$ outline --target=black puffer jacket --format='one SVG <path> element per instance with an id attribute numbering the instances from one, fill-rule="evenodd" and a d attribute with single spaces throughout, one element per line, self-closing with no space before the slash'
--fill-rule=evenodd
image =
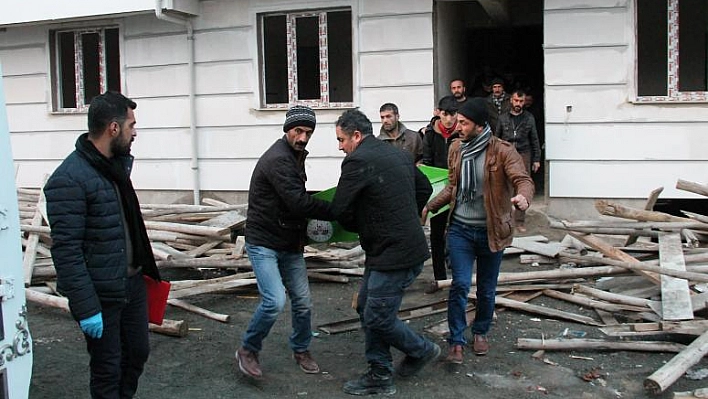
<path id="1" fill-rule="evenodd" d="M 77 141 L 77 150 L 70 154 L 54 172 L 44 187 L 48 220 L 51 227 L 52 247 L 52 257 L 57 273 L 57 290 L 68 298 L 73 317 L 78 321 L 102 311 L 100 302 L 125 301 L 127 280 L 126 229 L 121 212 L 120 199 L 114 184 L 97 171 L 88 161 L 91 154 L 80 150 L 80 146 Z M 134 158 L 128 156 L 121 159 L 129 173 Z"/>
<path id="2" fill-rule="evenodd" d="M 448 152 L 449 147 L 453 140 L 459 137 L 459 134 L 455 132 L 450 135 L 446 140 L 436 127 L 441 117 L 436 116 L 432 118 L 430 122 L 425 128 L 423 140 L 423 154 L 422 163 L 425 165 L 447 169 Z"/>
<path id="3" fill-rule="evenodd" d="M 415 166 L 408 154 L 370 135 L 365 137 L 356 149 L 343 160 L 341 175 L 333 203 L 334 212 L 342 226 L 348 230 L 359 233 L 361 246 L 366 252 L 365 266 L 374 270 L 390 270 L 411 268 L 420 264 L 430 257 L 427 243 L 420 222 L 420 212 L 431 194 L 432 188 L 428 180 Z"/>
<path id="4" fill-rule="evenodd" d="M 249 192 L 246 232 L 246 241 L 250 244 L 281 251 L 301 252 L 306 242 L 306 218 L 313 218 L 323 220 L 332 220 L 333 218 L 329 203 L 312 197 L 306 192 L 305 183 L 307 179 L 304 167 L 307 151 L 297 152 L 287 143 L 285 136 L 273 144 L 260 158 L 251 177 Z"/>

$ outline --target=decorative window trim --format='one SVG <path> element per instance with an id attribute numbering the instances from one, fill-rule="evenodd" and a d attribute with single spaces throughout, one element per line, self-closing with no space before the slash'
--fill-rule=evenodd
<path id="1" fill-rule="evenodd" d="M 286 17 L 286 44 L 288 75 L 287 89 L 288 93 L 288 103 L 267 103 L 265 93 L 266 81 L 265 62 L 261 63 L 260 70 L 261 97 L 260 104 L 261 109 L 268 110 L 288 109 L 294 105 L 305 105 L 312 108 L 327 109 L 346 109 L 354 107 L 354 101 L 346 102 L 330 102 L 330 85 L 328 39 L 327 13 L 339 9 L 327 9 L 319 11 L 282 12 Z M 304 17 L 318 17 L 319 28 L 318 32 L 320 88 L 320 99 L 298 99 L 297 39 L 296 28 L 297 19 Z M 265 41 L 264 32 L 260 31 L 261 41 Z M 259 51 L 263 53 L 263 46 L 261 45 Z M 352 75 L 352 84 L 355 79 Z M 260 18 L 268 15 L 264 14 Z"/>
<path id="2" fill-rule="evenodd" d="M 667 14 L 668 16 L 668 47 L 667 51 L 668 57 L 668 62 L 667 95 L 663 96 L 641 96 L 637 95 L 635 101 L 639 103 L 652 103 L 665 102 L 678 103 L 701 102 L 708 102 L 708 92 L 701 92 L 693 91 L 681 92 L 679 89 L 679 15 L 679 0 L 667 0 L 668 4 Z M 642 0 L 636 0 L 637 2 Z"/>

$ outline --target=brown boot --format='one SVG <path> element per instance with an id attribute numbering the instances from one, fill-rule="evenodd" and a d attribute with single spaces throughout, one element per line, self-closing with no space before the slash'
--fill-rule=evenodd
<path id="1" fill-rule="evenodd" d="M 262 378 L 262 371 L 259 362 L 258 357 L 258 353 L 250 351 L 240 346 L 236 353 L 236 359 L 237 359 L 240 371 L 246 375 L 253 378 L 258 379 Z"/>
<path id="2" fill-rule="evenodd" d="M 463 364 L 463 345 L 455 344 L 450 346 L 448 355 L 445 360 L 450 363 L 457 364 Z"/>
<path id="3" fill-rule="evenodd" d="M 305 373 L 312 374 L 319 373 L 320 369 L 316 361 L 314 360 L 309 351 L 299 353 L 295 352 L 294 351 L 293 356 L 296 362 Z"/>
<path id="4" fill-rule="evenodd" d="M 476 355 L 480 356 L 482 355 L 486 355 L 489 350 L 489 346 L 487 338 L 483 335 L 475 334 L 473 338 L 473 349 Z"/>

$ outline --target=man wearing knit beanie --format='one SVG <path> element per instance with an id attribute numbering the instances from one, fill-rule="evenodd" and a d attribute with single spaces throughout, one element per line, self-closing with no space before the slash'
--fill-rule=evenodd
<path id="1" fill-rule="evenodd" d="M 422 217 L 427 217 L 428 211 L 435 212 L 447 204 L 451 205 L 447 238 L 447 245 L 452 277 L 448 303 L 449 347 L 447 361 L 456 364 L 463 364 L 463 354 L 467 341 L 465 336 L 467 299 L 472 279 L 473 265 L 477 265 L 476 287 L 477 309 L 472 329 L 473 350 L 476 355 L 485 355 L 489 349 L 487 334 L 490 329 L 494 311 L 497 282 L 504 248 L 511 244 L 513 234 L 512 207 L 522 210 L 527 209 L 534 192 L 533 182 L 526 171 L 522 158 L 510 143 L 493 136 L 488 123 L 488 113 L 484 98 L 472 98 L 457 111 L 457 129 L 460 139 L 451 144 L 448 155 L 449 175 L 448 185 L 423 208 Z"/>
<path id="2" fill-rule="evenodd" d="M 308 350 L 312 338 L 311 315 L 312 305 L 303 250 L 306 243 L 306 218 L 333 220 L 330 203 L 310 197 L 305 188 L 306 174 L 304 165 L 307 154 L 305 148 L 314 131 L 316 120 L 314 110 L 304 106 L 295 106 L 287 111 L 283 128 L 285 135 L 275 142 L 259 159 L 252 174 L 249 191 L 246 233 L 246 249 L 256 277 L 261 300 L 242 339 L 242 343 L 236 353 L 239 368 L 245 375 L 258 379 L 263 378 L 258 356 L 264 339 L 285 307 L 286 293 L 290 298 L 293 330 L 289 342 L 295 361 L 305 373 L 318 373 L 320 369 Z"/>

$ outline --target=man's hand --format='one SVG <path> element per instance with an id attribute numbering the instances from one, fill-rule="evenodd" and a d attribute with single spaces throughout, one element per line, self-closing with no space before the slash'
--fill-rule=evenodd
<path id="1" fill-rule="evenodd" d="M 103 327 L 102 313 L 100 312 L 95 315 L 88 318 L 84 319 L 79 322 L 81 328 L 84 333 L 90 337 L 95 339 L 99 339 L 102 337 Z"/>
<path id="2" fill-rule="evenodd" d="M 510 199 L 512 203 L 518 210 L 524 211 L 528 209 L 529 205 L 530 205 L 528 201 L 523 195 L 519 194 Z"/>
<path id="3" fill-rule="evenodd" d="M 532 172 L 535 173 L 540 169 L 540 162 L 533 162 L 532 165 Z"/>
<path id="4" fill-rule="evenodd" d="M 427 216 L 429 211 L 427 207 L 428 206 L 425 206 L 422 211 L 421 214 L 421 225 L 425 225 L 427 220 Z"/>

